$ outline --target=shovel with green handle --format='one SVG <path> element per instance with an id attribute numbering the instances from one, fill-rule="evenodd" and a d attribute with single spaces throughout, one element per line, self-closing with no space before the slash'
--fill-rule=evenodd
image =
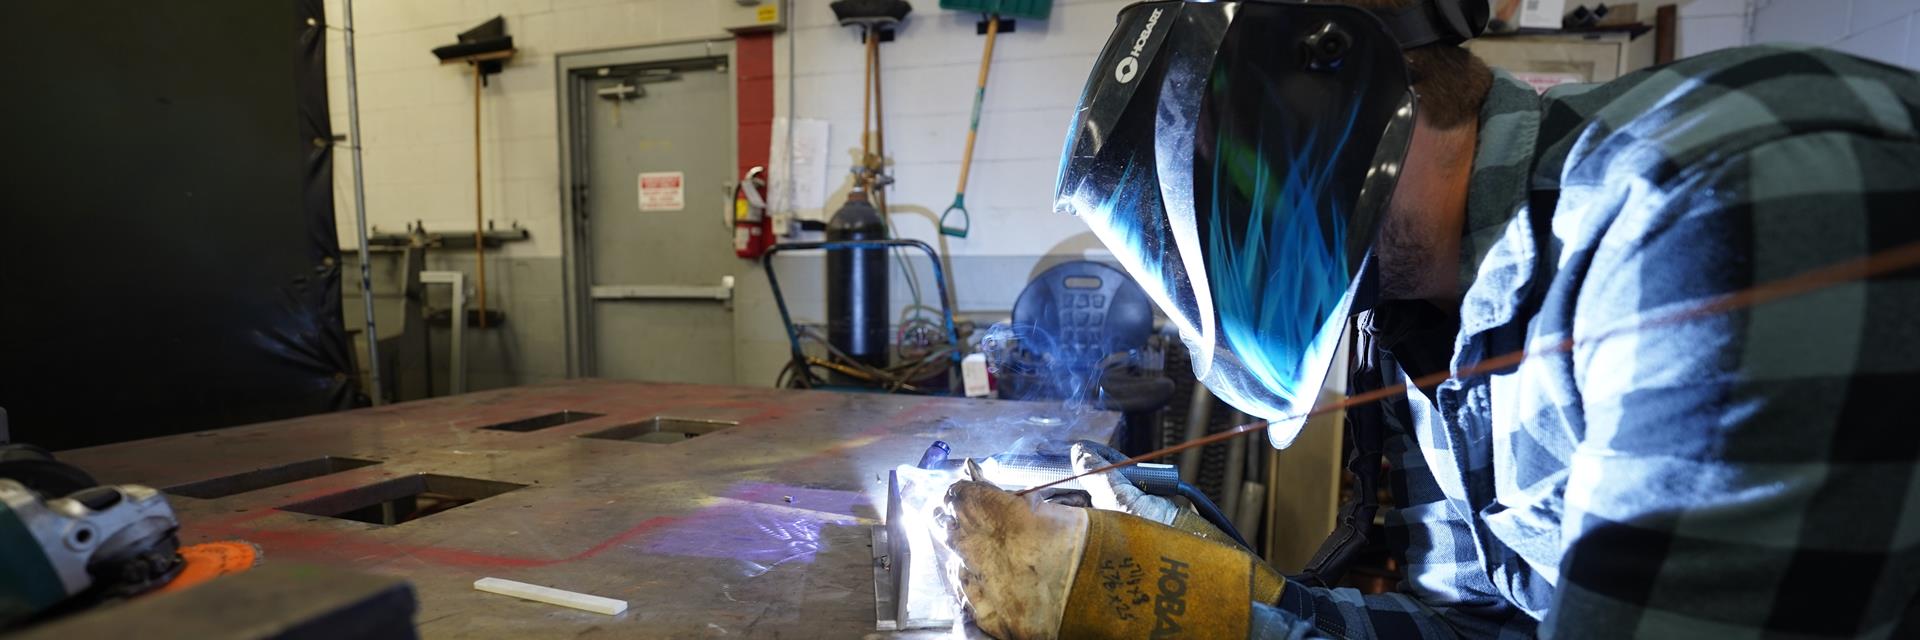
<path id="1" fill-rule="evenodd" d="M 943 9 L 974 11 L 987 14 L 984 51 L 979 71 L 976 91 L 954 201 L 940 216 L 940 232 L 945 235 L 961 238 L 966 238 L 970 230 L 970 215 L 965 205 L 965 195 L 973 151 L 975 144 L 994 47 L 1002 16 L 1022 17 L 1045 20 L 1050 12 L 1051 0 L 941 0 L 940 5 Z M 953 222 L 957 213 L 957 226 Z"/>
<path id="2" fill-rule="evenodd" d="M 970 215 L 966 208 L 964 199 L 973 151 L 975 143 L 994 46 L 999 24 L 999 15 L 990 15 L 987 22 L 985 51 L 981 62 L 976 93 L 973 103 L 969 129 L 965 143 L 954 202 L 941 214 L 939 231 L 943 234 L 964 239 L 970 230 Z M 948 221 L 958 212 L 959 226 L 954 226 Z"/>

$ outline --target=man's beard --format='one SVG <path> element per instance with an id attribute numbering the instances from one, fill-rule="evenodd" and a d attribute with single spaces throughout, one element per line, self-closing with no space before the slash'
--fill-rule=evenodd
<path id="1" fill-rule="evenodd" d="M 1430 272 L 1434 263 L 1430 256 L 1436 251 L 1434 239 L 1427 234 L 1427 230 L 1412 222 L 1417 219 L 1418 212 L 1400 210 L 1396 207 L 1388 211 L 1382 222 L 1374 248 L 1374 261 L 1378 270 L 1378 295 L 1381 300 L 1421 299 L 1429 296 L 1431 292 L 1426 291 L 1435 278 Z"/>

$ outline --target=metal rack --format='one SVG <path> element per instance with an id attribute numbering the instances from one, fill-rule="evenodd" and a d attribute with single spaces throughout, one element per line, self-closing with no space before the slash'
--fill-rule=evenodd
<path id="1" fill-rule="evenodd" d="M 762 257 L 762 262 L 789 341 L 791 362 L 801 376 L 809 375 L 808 363 L 800 343 L 801 330 L 793 321 L 778 280 L 772 259 L 781 252 L 808 250 L 837 250 L 911 248 L 926 253 L 929 257 L 941 307 L 945 330 L 950 346 L 950 374 L 958 371 L 962 357 L 961 346 L 953 311 L 949 302 L 947 282 L 937 254 L 930 246 L 921 241 L 908 239 L 850 241 L 781 243 L 770 247 Z"/>

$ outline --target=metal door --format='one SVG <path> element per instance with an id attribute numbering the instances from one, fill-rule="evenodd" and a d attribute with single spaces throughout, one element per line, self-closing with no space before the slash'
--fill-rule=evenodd
<path id="1" fill-rule="evenodd" d="M 733 326 L 730 286 L 742 263 L 733 253 L 728 213 L 733 157 L 733 106 L 726 56 L 600 67 L 575 76 L 574 107 L 578 169 L 586 184 L 576 195 L 576 249 L 584 249 L 580 265 L 585 279 L 583 372 L 600 377 L 671 382 L 733 384 Z"/>

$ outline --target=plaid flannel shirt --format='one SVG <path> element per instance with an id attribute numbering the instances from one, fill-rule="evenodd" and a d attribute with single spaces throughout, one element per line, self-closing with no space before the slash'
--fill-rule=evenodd
<path id="1" fill-rule="evenodd" d="M 1404 556 L 1408 576 L 1395 594 L 1289 586 L 1277 606 L 1257 608 L 1258 635 L 1360 637 L 1463 636 L 1902 637 L 1920 634 L 1920 427 L 1906 395 L 1920 388 L 1920 276 L 1908 272 L 1840 285 L 1785 300 L 1641 331 L 1621 330 L 1743 289 L 1920 240 L 1920 80 L 1912 72 L 1814 48 L 1767 46 L 1723 51 L 1643 71 L 1606 84 L 1560 87 L 1539 98 L 1524 84 L 1500 72 L 1483 111 L 1470 193 L 1460 330 L 1452 346 L 1453 371 L 1507 352 L 1575 339 L 1573 351 L 1533 357 L 1511 371 L 1452 380 L 1386 406 L 1395 508 L 1386 514 L 1392 545 Z M 1541 196 L 1558 193 L 1551 218 L 1529 219 Z M 1409 379 L 1391 365 L 1389 385 Z"/>

